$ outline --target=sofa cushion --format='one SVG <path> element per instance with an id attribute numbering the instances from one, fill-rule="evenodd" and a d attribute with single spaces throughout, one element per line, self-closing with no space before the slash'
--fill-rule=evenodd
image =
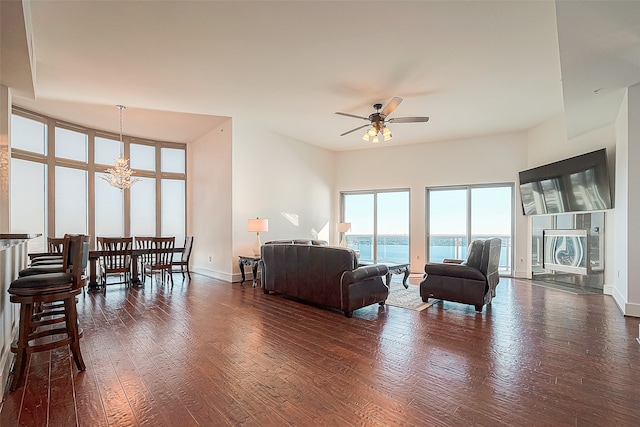
<path id="1" fill-rule="evenodd" d="M 459 278 L 477 280 L 483 282 L 487 281 L 485 277 L 478 269 L 468 266 L 469 265 L 457 264 L 433 263 L 427 262 L 425 265 L 425 272 L 427 276 L 433 275 L 434 276 L 439 276 Z"/>

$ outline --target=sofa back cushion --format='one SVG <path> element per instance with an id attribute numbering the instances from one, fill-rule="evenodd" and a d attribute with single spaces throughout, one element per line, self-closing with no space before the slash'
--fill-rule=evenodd
<path id="1" fill-rule="evenodd" d="M 291 244 L 308 245 L 312 245 L 327 246 L 328 242 L 323 240 L 309 239 L 293 239 L 289 240 L 275 240 L 264 243 L 265 245 L 278 244 Z"/>

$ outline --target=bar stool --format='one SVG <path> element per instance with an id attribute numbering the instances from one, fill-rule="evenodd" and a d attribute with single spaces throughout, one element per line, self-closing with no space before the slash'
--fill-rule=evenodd
<path id="1" fill-rule="evenodd" d="M 30 265 L 33 266 L 37 265 L 54 264 L 58 264 L 62 265 L 62 252 L 63 248 L 64 238 L 50 238 L 50 236 L 47 240 L 48 244 L 48 254 L 42 254 L 37 256 L 32 259 Z"/>
<path id="2" fill-rule="evenodd" d="M 24 384 L 26 369 L 31 353 L 45 351 L 64 346 L 69 345 L 77 367 L 81 372 L 86 368 L 80 350 L 79 342 L 82 332 L 78 326 L 76 304 L 76 296 L 81 292 L 84 285 L 83 273 L 88 260 L 89 236 L 81 235 L 66 235 L 63 253 L 63 272 L 39 274 L 21 277 L 13 281 L 8 290 L 11 302 L 20 304 L 19 333 L 17 343 L 10 349 L 17 355 L 10 390 L 14 391 Z"/>

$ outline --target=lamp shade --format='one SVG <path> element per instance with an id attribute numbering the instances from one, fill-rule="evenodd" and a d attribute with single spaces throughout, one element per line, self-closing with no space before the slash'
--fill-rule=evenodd
<path id="1" fill-rule="evenodd" d="M 268 231 L 268 220 L 266 219 L 261 219 L 258 218 L 254 219 L 249 219 L 248 222 L 247 230 L 250 232 L 263 232 Z"/>
<path id="2" fill-rule="evenodd" d="M 338 227 L 338 232 L 344 233 L 350 230 L 351 226 L 351 223 L 338 223 L 337 229 Z"/>

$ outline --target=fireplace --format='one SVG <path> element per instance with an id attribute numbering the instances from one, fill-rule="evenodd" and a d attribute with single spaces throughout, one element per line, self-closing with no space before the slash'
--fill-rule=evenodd
<path id="1" fill-rule="evenodd" d="M 532 279 L 549 284 L 556 284 L 564 289 L 569 288 L 576 291 L 603 293 L 604 283 L 604 228 L 605 212 L 591 212 L 590 213 L 547 215 L 538 215 L 532 217 Z"/>
<path id="2" fill-rule="evenodd" d="M 587 230 L 581 230 L 545 229 L 543 232 L 543 268 L 547 270 L 586 275 L 589 262 L 589 246 Z"/>

